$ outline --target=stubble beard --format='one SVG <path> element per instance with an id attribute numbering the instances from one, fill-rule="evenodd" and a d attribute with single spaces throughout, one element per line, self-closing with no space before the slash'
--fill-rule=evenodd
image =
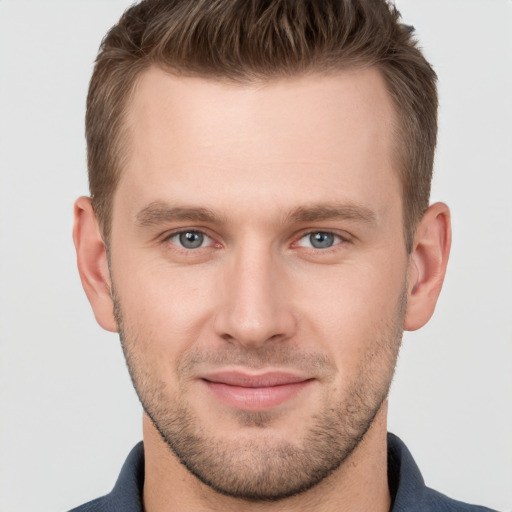
<path id="1" fill-rule="evenodd" d="M 234 436 L 227 441 L 205 432 L 200 421 L 184 398 L 186 389 L 184 384 L 175 396 L 169 396 L 165 385 L 145 363 L 137 350 L 139 338 L 124 322 L 119 300 L 113 296 L 120 337 L 130 376 L 144 410 L 167 445 L 180 462 L 202 482 L 218 493 L 248 501 L 275 502 L 305 492 L 319 483 L 340 467 L 354 451 L 368 431 L 388 394 L 401 342 L 406 305 L 405 284 L 396 309 L 396 314 L 380 338 L 372 344 L 372 350 L 367 353 L 360 367 L 358 376 L 341 397 L 325 396 L 323 410 L 312 417 L 306 433 L 298 440 L 277 439 L 265 428 L 271 426 L 275 416 L 272 412 L 257 412 L 239 411 L 235 418 L 240 426 L 254 429 L 254 436 Z M 243 348 L 224 353 L 217 352 L 193 354 L 178 365 L 183 377 L 198 363 L 204 361 L 212 363 L 220 360 L 252 367 L 269 367 L 285 363 L 291 368 L 324 365 L 327 375 L 335 370 L 323 355 L 297 354 L 296 348 L 270 345 L 258 352 L 245 352 Z"/>

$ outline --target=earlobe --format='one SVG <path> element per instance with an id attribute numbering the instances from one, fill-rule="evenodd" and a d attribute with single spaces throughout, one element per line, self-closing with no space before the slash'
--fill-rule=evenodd
<path id="1" fill-rule="evenodd" d="M 436 203 L 431 205 L 424 215 L 417 228 L 409 263 L 408 284 L 408 301 L 404 329 L 412 331 L 418 329 L 427 323 L 433 314 L 445 276 L 451 243 L 451 234 L 450 213 L 448 207 L 443 203 Z"/>
<path id="2" fill-rule="evenodd" d="M 117 324 L 115 319 L 113 301 L 111 295 L 111 286 L 106 249 L 90 199 L 86 197 L 80 197 L 74 204 L 74 218 L 73 239 L 77 255 L 77 263 L 82 285 L 94 312 L 97 321 L 105 330 L 117 332 Z"/>

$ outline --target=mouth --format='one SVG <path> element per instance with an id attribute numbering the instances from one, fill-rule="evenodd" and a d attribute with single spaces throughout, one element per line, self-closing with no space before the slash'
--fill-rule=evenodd
<path id="1" fill-rule="evenodd" d="M 203 376 L 200 379 L 217 399 L 226 404 L 237 409 L 248 411 L 265 411 L 279 406 L 293 399 L 313 383 L 314 379 L 308 378 L 285 372 L 269 372 L 262 374 L 254 375 L 241 372 L 229 372 L 216 373 Z"/>

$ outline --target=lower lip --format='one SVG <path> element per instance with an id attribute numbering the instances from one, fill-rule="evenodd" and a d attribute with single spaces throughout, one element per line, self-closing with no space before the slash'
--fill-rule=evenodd
<path id="1" fill-rule="evenodd" d="M 264 411 L 278 406 L 292 399 L 312 383 L 312 379 L 295 383 L 264 387 L 244 387 L 231 385 L 203 380 L 211 392 L 221 401 L 235 408 L 248 411 Z"/>

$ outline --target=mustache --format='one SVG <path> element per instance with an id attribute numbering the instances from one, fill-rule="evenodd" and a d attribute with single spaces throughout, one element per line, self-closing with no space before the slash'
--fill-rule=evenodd
<path id="1" fill-rule="evenodd" d="M 237 366 L 255 370 L 260 370 L 268 368 L 281 368 L 300 371 L 304 373 L 310 373 L 316 376 L 328 377 L 333 375 L 337 372 L 337 368 L 333 361 L 325 353 L 303 351 L 296 347 L 285 344 L 269 344 L 255 349 L 248 349 L 239 345 L 232 345 L 219 348 L 202 349 L 198 348 L 191 349 L 184 354 L 178 365 L 178 373 L 185 378 L 196 373 L 198 367 L 206 366 L 210 369 L 218 367 Z"/>

